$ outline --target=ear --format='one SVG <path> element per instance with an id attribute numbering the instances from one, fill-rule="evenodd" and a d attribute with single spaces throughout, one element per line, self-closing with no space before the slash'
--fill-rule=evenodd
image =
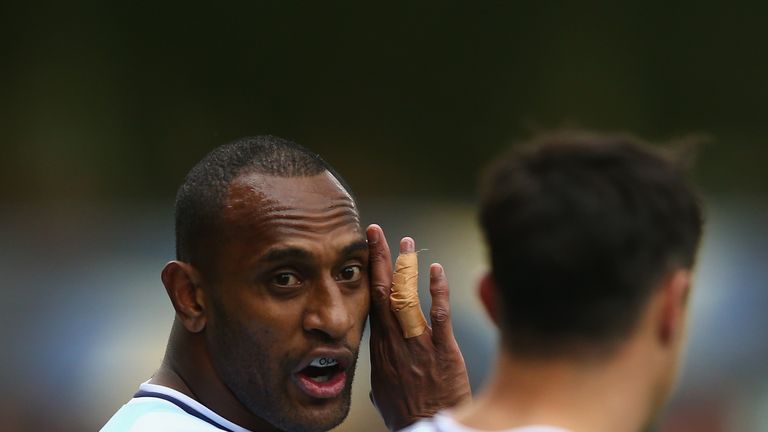
<path id="1" fill-rule="evenodd" d="M 203 330 L 206 324 L 206 313 L 201 274 L 190 264 L 178 261 L 171 261 L 165 265 L 161 274 L 161 278 L 170 299 L 176 311 L 176 316 L 190 333 L 197 333 Z"/>
<path id="2" fill-rule="evenodd" d="M 488 272 L 481 278 L 478 289 L 480 298 L 486 312 L 495 325 L 498 326 L 499 314 L 497 301 L 498 295 L 495 281 L 491 273 Z"/>
<path id="3" fill-rule="evenodd" d="M 660 342 L 665 345 L 672 345 L 684 333 L 687 302 L 689 294 L 691 281 L 691 272 L 687 269 L 677 269 L 669 273 L 662 283 L 662 302 L 659 331 Z"/>

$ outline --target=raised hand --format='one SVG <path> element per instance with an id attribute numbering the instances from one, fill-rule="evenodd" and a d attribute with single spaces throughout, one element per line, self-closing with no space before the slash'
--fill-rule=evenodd
<path id="1" fill-rule="evenodd" d="M 454 336 L 451 322 L 449 300 L 449 289 L 444 270 L 440 264 L 431 264 L 430 269 L 430 291 L 432 302 L 430 313 L 431 327 L 427 327 L 424 333 L 416 337 L 404 338 L 402 329 L 390 307 L 390 298 L 392 282 L 392 263 L 389 249 L 382 229 L 377 225 L 370 225 L 367 230 L 370 258 L 370 282 L 371 298 L 370 321 L 371 335 L 370 339 L 372 400 L 390 430 L 398 430 L 422 418 L 430 417 L 440 410 L 454 406 L 471 398 L 471 391 L 463 357 Z M 400 253 L 415 252 L 414 240 L 407 237 L 401 240 Z"/>

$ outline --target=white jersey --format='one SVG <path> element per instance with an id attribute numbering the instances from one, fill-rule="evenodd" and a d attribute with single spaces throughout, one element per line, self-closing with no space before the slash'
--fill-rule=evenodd
<path id="1" fill-rule="evenodd" d="M 138 391 L 131 400 L 119 409 L 100 431 L 103 432 L 218 432 L 222 431 L 237 432 L 251 432 L 225 419 L 197 401 L 182 393 L 168 387 L 154 384 L 145 383 L 140 386 Z"/>
<path id="2" fill-rule="evenodd" d="M 431 419 L 423 420 L 401 431 L 402 432 L 482 432 L 480 431 L 460 424 L 446 413 L 439 413 Z M 520 427 L 502 430 L 496 432 L 569 432 L 568 430 L 556 427 L 543 425 L 531 425 L 529 426 Z"/>

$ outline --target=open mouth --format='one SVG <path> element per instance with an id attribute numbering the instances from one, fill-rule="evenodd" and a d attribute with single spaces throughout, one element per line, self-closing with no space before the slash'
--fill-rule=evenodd
<path id="1" fill-rule="evenodd" d="M 333 398 L 338 396 L 344 388 L 346 381 L 346 374 L 345 369 L 339 361 L 332 357 L 314 357 L 310 363 L 296 374 L 298 384 L 301 389 L 311 397 L 320 398 Z"/>

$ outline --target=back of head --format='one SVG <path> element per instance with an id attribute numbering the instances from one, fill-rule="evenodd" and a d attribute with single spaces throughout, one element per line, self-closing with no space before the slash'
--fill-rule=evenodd
<path id="1" fill-rule="evenodd" d="M 497 161 L 488 169 L 481 186 L 481 222 L 490 252 L 493 279 L 499 291 L 500 323 L 505 347 L 518 355 L 540 357 L 567 354 L 578 351 L 603 351 L 611 348 L 631 331 L 642 309 L 660 278 L 675 267 L 692 267 L 701 234 L 702 217 L 697 196 L 686 180 L 682 168 L 670 158 L 631 137 L 589 134 L 584 132 L 562 132 L 538 138 L 528 146 L 517 148 Z"/>
<path id="2" fill-rule="evenodd" d="M 265 135 L 238 139 L 214 149 L 191 169 L 177 193 L 175 208 L 176 251 L 177 259 L 199 266 L 204 259 L 200 256 L 208 249 L 203 245 L 212 237 L 218 215 L 232 181 L 241 175 L 253 173 L 281 177 L 315 176 L 329 170 L 351 194 L 351 192 L 341 177 L 318 155 L 298 144 L 278 137 Z"/>

